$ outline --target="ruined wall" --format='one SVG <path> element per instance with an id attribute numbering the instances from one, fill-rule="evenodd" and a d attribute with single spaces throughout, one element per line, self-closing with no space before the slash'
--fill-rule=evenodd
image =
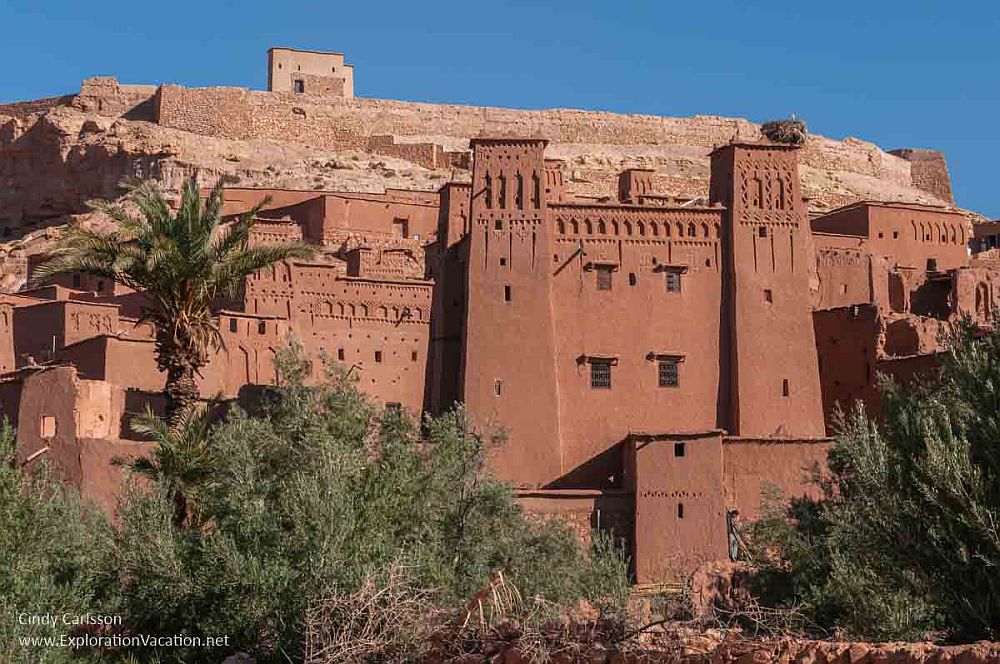
<path id="1" fill-rule="evenodd" d="M 738 511 L 742 520 L 754 520 L 759 517 L 764 495 L 776 487 L 784 500 L 805 496 L 820 498 L 820 489 L 810 482 L 813 470 L 825 467 L 830 443 L 825 439 L 783 440 L 728 437 L 723 440 L 724 485 L 726 509 Z"/>
<path id="2" fill-rule="evenodd" d="M 581 541 L 589 545 L 594 529 L 610 534 L 626 543 L 632 541 L 633 495 L 630 491 L 582 489 L 522 489 L 517 492 L 518 503 L 529 513 L 543 519 L 561 519 Z"/>
<path id="3" fill-rule="evenodd" d="M 889 151 L 889 154 L 898 156 L 910 162 L 911 166 L 911 179 L 912 185 L 950 203 L 954 203 L 952 188 L 945 158 L 942 152 L 934 150 L 910 149 L 898 149 Z"/>

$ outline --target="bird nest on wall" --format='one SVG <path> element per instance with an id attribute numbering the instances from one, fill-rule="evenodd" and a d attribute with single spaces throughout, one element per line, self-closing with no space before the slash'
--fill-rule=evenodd
<path id="1" fill-rule="evenodd" d="M 805 122 L 799 119 L 793 117 L 788 119 L 776 120 L 766 122 L 761 125 L 761 133 L 770 141 L 777 143 L 792 145 L 801 145 L 805 143 L 808 136 L 807 126 Z"/>

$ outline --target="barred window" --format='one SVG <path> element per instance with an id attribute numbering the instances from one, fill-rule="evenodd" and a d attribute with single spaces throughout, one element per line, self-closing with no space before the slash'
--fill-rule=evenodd
<path id="1" fill-rule="evenodd" d="M 611 389 L 611 361 L 595 361 L 591 362 L 591 388 Z"/>
<path id="2" fill-rule="evenodd" d="M 681 292 L 681 273 L 677 271 L 668 271 L 665 274 L 666 291 L 672 293 Z"/>
<path id="3" fill-rule="evenodd" d="M 662 359 L 658 361 L 658 383 L 659 387 L 679 387 L 679 382 L 678 370 L 679 364 L 677 359 Z"/>
<path id="4" fill-rule="evenodd" d="M 606 266 L 598 266 L 596 270 L 597 290 L 611 290 L 612 286 L 612 271 L 610 267 Z"/>

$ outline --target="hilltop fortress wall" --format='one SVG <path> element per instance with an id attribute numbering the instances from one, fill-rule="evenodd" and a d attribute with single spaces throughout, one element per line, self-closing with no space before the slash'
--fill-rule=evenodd
<path id="1" fill-rule="evenodd" d="M 240 140 L 267 138 L 298 141 L 333 147 L 363 147 L 371 135 L 390 135 L 405 143 L 407 137 L 466 139 L 480 135 L 540 136 L 557 143 L 627 145 L 677 145 L 702 147 L 706 151 L 732 140 L 756 140 L 759 136 L 759 126 L 745 119 L 704 116 L 682 118 L 562 109 L 526 110 L 371 99 L 315 96 L 256 91 L 234 87 L 194 88 L 164 84 L 157 93 L 156 118 L 160 124 L 185 131 Z M 818 169 L 848 171 L 894 182 L 906 186 L 912 185 L 910 162 L 884 152 L 872 144 L 854 139 L 839 141 L 819 138 L 802 151 L 803 164 Z"/>
<path id="2" fill-rule="evenodd" d="M 159 87 L 121 85 L 109 77 L 85 80 L 76 104 L 89 111 L 151 120 L 165 127 L 233 140 L 272 139 L 340 149 L 372 150 L 408 159 L 427 167 L 467 167 L 467 162 L 454 153 L 467 150 L 469 138 L 482 135 L 542 136 L 554 144 L 629 146 L 637 148 L 672 147 L 700 148 L 692 156 L 706 158 L 710 149 L 733 140 L 757 140 L 760 126 L 745 119 L 702 115 L 686 118 L 563 109 L 527 110 L 261 91 L 235 87 L 188 88 L 168 83 Z M 922 184 L 913 181 L 910 160 L 883 151 L 873 144 L 853 138 L 838 141 L 815 136 L 801 152 L 802 165 L 813 169 L 854 173 L 907 187 Z"/>

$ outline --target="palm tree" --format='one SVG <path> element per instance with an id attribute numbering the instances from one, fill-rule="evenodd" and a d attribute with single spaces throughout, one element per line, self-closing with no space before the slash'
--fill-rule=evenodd
<path id="1" fill-rule="evenodd" d="M 112 201 L 91 201 L 88 206 L 114 220 L 116 228 L 109 232 L 92 231 L 77 224 L 69 226 L 56 244 L 48 261 L 39 268 L 36 279 L 41 281 L 61 273 L 81 273 L 109 279 L 144 293 L 147 299 L 140 322 L 151 322 L 155 332 L 155 352 L 159 369 L 166 372 L 167 421 L 176 426 L 182 414 L 191 409 L 198 397 L 196 375 L 222 343 L 212 305 L 222 297 L 237 297 L 242 291 L 247 275 L 284 259 L 310 257 L 313 249 L 302 243 L 271 243 L 249 244 L 250 236 L 257 214 L 267 199 L 232 223 L 222 223 L 223 189 L 221 179 L 203 203 L 196 178 L 189 179 L 183 187 L 179 208 L 174 212 L 154 182 L 146 182 L 130 188 L 129 200 L 138 214 Z"/>
<path id="2" fill-rule="evenodd" d="M 132 430 L 156 444 L 151 455 L 125 458 L 114 458 L 114 464 L 128 468 L 140 475 L 160 484 L 165 490 L 173 506 L 173 523 L 179 529 L 183 530 L 200 522 L 199 506 L 201 494 L 211 479 L 214 466 L 213 452 L 208 442 L 214 409 L 210 406 L 206 408 L 191 408 L 181 412 L 173 425 L 155 415 L 148 407 L 145 413 L 134 418 L 130 424 Z"/>

